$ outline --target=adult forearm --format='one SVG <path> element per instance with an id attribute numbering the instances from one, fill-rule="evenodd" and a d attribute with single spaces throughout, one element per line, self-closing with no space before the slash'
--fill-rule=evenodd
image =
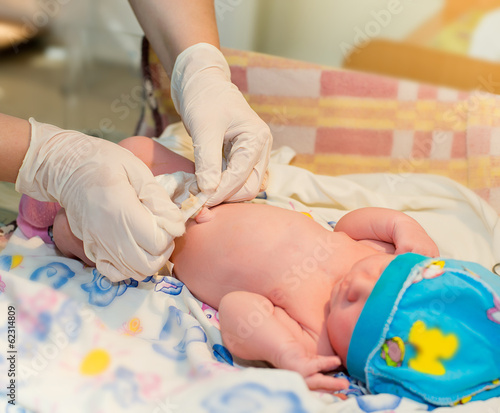
<path id="1" fill-rule="evenodd" d="M 203 42 L 219 47 L 219 41 L 213 0 L 129 0 L 134 12 L 146 35 L 167 73 L 170 77 L 177 56 L 185 49 L 195 44 Z"/>
<path id="2" fill-rule="evenodd" d="M 31 128 L 28 121 L 7 115 L 0 114 L 0 181 L 15 182 L 20 168 L 30 143 Z"/>

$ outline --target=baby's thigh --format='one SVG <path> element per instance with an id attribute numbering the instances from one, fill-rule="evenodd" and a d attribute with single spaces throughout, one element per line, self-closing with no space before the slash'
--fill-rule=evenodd
<path id="1" fill-rule="evenodd" d="M 194 173 L 194 163 L 188 159 L 175 153 L 152 139 L 144 136 L 133 136 L 120 141 L 119 145 L 130 151 L 147 165 L 154 175 L 158 175 L 172 173 L 179 171 Z"/>
<path id="2" fill-rule="evenodd" d="M 187 220 L 185 234 L 175 239 L 175 248 L 169 260 L 174 264 L 173 271 L 176 277 L 185 284 L 198 299 L 214 308 L 218 308 L 220 299 L 234 284 L 234 271 L 228 271 L 229 263 L 228 264 L 229 251 L 222 239 L 225 235 L 219 229 L 216 219 L 199 225 L 193 220 Z"/>

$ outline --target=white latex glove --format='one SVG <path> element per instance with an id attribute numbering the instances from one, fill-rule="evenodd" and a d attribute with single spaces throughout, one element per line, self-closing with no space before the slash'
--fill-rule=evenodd
<path id="1" fill-rule="evenodd" d="M 155 180 L 148 167 L 130 152 L 113 143 L 78 132 L 65 130 L 29 119 L 32 127 L 30 146 L 20 169 L 16 184 L 16 190 L 42 201 L 58 201 L 65 209 L 72 232 L 83 241 L 85 253 L 101 273 L 116 282 L 130 277 L 140 280 L 157 272 L 167 261 L 174 249 L 173 237 L 182 235 L 185 229 L 184 220 L 180 211 L 171 201 L 167 193 Z"/>
<path id="2" fill-rule="evenodd" d="M 252 199 L 261 191 L 265 189 L 272 138 L 269 128 L 250 107 L 239 90 L 230 80 L 230 69 L 222 53 L 214 46 L 204 43 L 199 43 L 186 49 L 177 57 L 171 79 L 171 92 L 174 105 L 193 141 L 195 157 L 196 174 L 199 186 L 203 193 L 210 195 L 206 206 L 213 206 L 225 201 L 235 202 Z"/>

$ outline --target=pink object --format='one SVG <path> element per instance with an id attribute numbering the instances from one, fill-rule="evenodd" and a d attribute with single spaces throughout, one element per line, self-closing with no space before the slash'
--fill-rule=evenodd
<path id="1" fill-rule="evenodd" d="M 19 206 L 19 213 L 17 219 L 17 223 L 23 234 L 29 238 L 39 236 L 46 243 L 53 244 L 48 232 L 48 228 L 53 225 L 56 214 L 62 207 L 56 202 L 42 202 L 25 195 L 22 195 Z"/>

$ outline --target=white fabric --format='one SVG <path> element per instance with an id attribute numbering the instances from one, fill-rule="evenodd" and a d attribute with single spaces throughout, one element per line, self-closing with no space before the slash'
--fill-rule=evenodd
<path id="1" fill-rule="evenodd" d="M 183 285 L 173 278 L 158 276 L 138 284 L 131 281 L 111 284 L 96 271 L 84 267 L 77 261 L 61 257 L 37 237 L 27 241 L 17 232 L 0 257 L 0 290 L 0 307 L 5 315 L 7 305 L 15 306 L 17 314 L 17 402 L 26 412 L 75 413 L 95 411 L 130 412 L 186 412 L 241 413 L 251 411 L 279 413 L 291 412 L 338 413 L 386 412 L 418 412 L 427 410 L 427 406 L 391 395 L 362 395 L 354 382 L 347 401 L 310 392 L 299 375 L 293 372 L 232 366 L 222 361 L 224 352 L 215 311 L 197 301 Z M 419 221 L 437 242 L 442 255 L 479 262 L 489 268 L 498 261 L 499 241 L 498 217 L 491 207 L 469 190 L 446 178 L 427 175 L 406 175 L 402 177 L 387 174 L 355 175 L 336 177 L 318 176 L 301 169 L 272 161 L 268 190 L 255 201 L 306 212 L 326 228 L 330 228 L 346 211 L 365 206 L 381 206 L 403 210 Z M 453 407 L 436 409 L 437 413 L 471 413 L 500 410 L 500 398 Z M 290 150 L 275 152 L 273 159 L 290 160 Z M 0 374 L 0 387 L 6 389 L 8 376 Z M 160 138 L 180 140 L 190 138 L 182 132 L 180 136 Z M 0 320 L 0 331 L 6 331 L 6 316 Z M 1 353 L 0 364 L 7 364 L 6 357 Z M 7 403 L 8 399 L 3 395 L 0 399 Z"/>
<path id="2" fill-rule="evenodd" d="M 184 218 L 162 187 L 158 185 L 149 169 L 130 152 L 108 141 L 76 132 L 37 122 L 31 118 L 31 141 L 16 182 L 16 190 L 42 201 L 58 201 L 65 209 L 72 232 L 83 241 L 87 257 L 95 263 L 100 272 L 115 281 L 131 278 L 141 279 L 156 272 L 165 264 L 173 249 L 173 237 L 184 233 Z"/>
<path id="3" fill-rule="evenodd" d="M 226 200 L 235 202 L 251 199 L 265 186 L 266 173 L 272 141 L 272 137 L 269 128 L 250 107 L 238 89 L 231 81 L 230 69 L 222 53 L 214 46 L 204 43 L 200 43 L 186 49 L 177 57 L 171 78 L 171 93 L 174 104 L 193 140 L 197 180 L 201 190 L 209 197 L 207 206 L 216 205 Z"/>
<path id="4" fill-rule="evenodd" d="M 500 9 L 498 8 L 487 12 L 481 19 L 470 35 L 470 40 L 468 52 L 468 55 L 477 59 L 486 60 L 496 62 L 500 61 L 500 45 L 493 39 L 497 39 L 500 33 L 499 27 L 500 19 Z"/>

